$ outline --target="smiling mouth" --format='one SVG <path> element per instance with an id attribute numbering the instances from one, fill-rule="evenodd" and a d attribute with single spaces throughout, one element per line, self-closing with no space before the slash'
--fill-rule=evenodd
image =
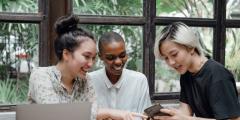
<path id="1" fill-rule="evenodd" d="M 84 75 L 85 74 L 89 71 L 83 69 L 82 67 L 81 70 Z"/>
<path id="2" fill-rule="evenodd" d="M 182 65 L 179 65 L 173 68 L 177 69 L 175 70 L 177 70 L 181 69 Z"/>
<path id="3" fill-rule="evenodd" d="M 123 68 L 123 66 L 121 66 L 115 67 L 117 66 L 113 67 L 113 70 L 117 71 L 121 71 Z"/>

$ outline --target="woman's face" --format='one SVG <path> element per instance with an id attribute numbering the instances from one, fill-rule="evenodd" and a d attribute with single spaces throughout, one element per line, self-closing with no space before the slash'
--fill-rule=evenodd
<path id="1" fill-rule="evenodd" d="M 126 62 L 128 58 L 126 51 L 124 42 L 120 41 L 116 42 L 112 42 L 105 44 L 102 46 L 102 50 L 100 52 L 100 57 L 103 62 L 104 62 L 106 70 L 109 75 L 121 75 L 123 69 Z"/>
<path id="2" fill-rule="evenodd" d="M 79 76 L 82 78 L 84 78 L 85 77 L 88 70 L 94 65 L 96 54 L 96 45 L 94 41 L 92 40 L 85 40 L 75 50 L 72 54 L 68 62 L 68 64 L 69 70 L 73 73 L 74 77 Z M 89 38 L 84 38 L 87 39 L 91 39 Z"/>
<path id="3" fill-rule="evenodd" d="M 168 65 L 173 68 L 179 73 L 182 74 L 186 73 L 191 66 L 192 64 L 192 59 L 191 50 L 184 46 L 168 40 L 164 40 L 166 41 L 163 41 L 160 47 L 160 52 L 163 56 L 163 57 Z"/>

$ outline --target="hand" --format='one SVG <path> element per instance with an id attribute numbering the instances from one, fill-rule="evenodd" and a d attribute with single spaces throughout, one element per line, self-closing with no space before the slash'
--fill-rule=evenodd
<path id="1" fill-rule="evenodd" d="M 122 120 L 137 120 L 134 118 L 138 118 L 138 120 L 142 119 L 146 119 L 147 117 L 148 116 L 138 113 L 125 111 L 119 110 L 112 110 L 115 112 L 111 112 L 112 116 L 111 118 L 115 120 L 119 120 L 117 119 Z"/>
<path id="2" fill-rule="evenodd" d="M 100 109 L 98 112 L 97 118 L 98 120 L 107 119 L 112 120 L 110 119 L 115 120 L 135 120 L 134 118 L 138 117 L 138 118 L 142 119 L 147 118 L 147 116 L 137 113 L 125 111 L 112 109 Z"/>
<path id="3" fill-rule="evenodd" d="M 172 109 L 174 108 L 170 109 L 161 109 L 160 111 L 164 113 L 171 115 L 169 116 L 155 116 L 154 119 L 161 120 L 187 120 L 189 116 L 187 116 L 182 113 L 180 113 L 182 112 L 176 109 Z"/>
<path id="4" fill-rule="evenodd" d="M 120 110 L 112 110 L 114 109 L 110 110 L 110 118 L 114 120 L 134 120 L 134 118 L 132 114 L 131 113 L 131 112 L 124 111 Z"/>
<path id="5" fill-rule="evenodd" d="M 134 112 L 131 112 L 134 117 L 137 118 L 137 120 L 140 120 L 141 119 L 141 120 L 147 120 L 148 116 L 146 114 L 134 113 Z M 135 119 L 136 120 L 136 119 Z"/>

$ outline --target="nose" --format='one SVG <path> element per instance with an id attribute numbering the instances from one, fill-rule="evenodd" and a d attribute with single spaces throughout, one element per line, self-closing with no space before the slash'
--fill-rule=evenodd
<path id="1" fill-rule="evenodd" d="M 91 68 L 94 64 L 94 60 L 92 59 L 90 59 L 87 64 L 88 68 Z"/>
<path id="2" fill-rule="evenodd" d="M 120 65 L 122 64 L 122 59 L 118 57 L 114 60 L 114 62 L 115 64 Z"/>
<path id="3" fill-rule="evenodd" d="M 171 66 L 175 64 L 176 63 L 175 60 L 169 58 L 168 60 L 168 64 Z"/>

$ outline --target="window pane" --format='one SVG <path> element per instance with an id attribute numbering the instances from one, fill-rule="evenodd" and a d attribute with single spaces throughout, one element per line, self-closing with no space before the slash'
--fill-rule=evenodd
<path id="1" fill-rule="evenodd" d="M 97 40 L 101 37 L 101 35 L 105 33 L 106 32 L 113 31 L 119 33 L 124 39 L 126 43 L 126 47 L 128 55 L 128 61 L 126 65 L 126 68 L 137 71 L 142 72 L 142 62 L 143 58 L 142 57 L 143 49 L 142 44 L 143 38 L 142 31 L 142 27 L 134 26 L 123 26 L 105 25 L 81 25 L 93 33 L 94 33 Z M 93 69 L 94 70 L 98 69 L 104 66 L 103 65 L 103 64 L 98 58 Z"/>
<path id="2" fill-rule="evenodd" d="M 28 84 L 29 74 L 33 67 L 38 66 L 38 25 L 34 24 L 27 24 L 5 23 L 0 23 L 1 32 L 0 35 L 0 76 L 0 104 L 13 104 L 26 102 L 27 98 Z"/>
<path id="3" fill-rule="evenodd" d="M 157 10 L 156 12 L 157 16 L 172 17 L 184 17 L 201 18 L 213 18 L 213 4 L 214 0 L 177 0 L 157 0 L 156 2 L 156 6 Z"/>
<path id="4" fill-rule="evenodd" d="M 240 0 L 229 0 L 227 1 L 226 12 L 226 17 L 229 19 L 240 19 Z"/>
<path id="5" fill-rule="evenodd" d="M 38 0 L 1 0 L 0 3 L 0 12 L 10 12 L 25 13 L 37 13 L 38 11 Z"/>
<path id="6" fill-rule="evenodd" d="M 234 76 L 236 81 L 240 82 L 240 36 L 239 38 L 240 34 L 240 28 L 229 28 L 228 30 L 227 28 L 226 39 L 226 45 L 225 52 L 226 50 L 225 61 L 225 66 L 232 72 Z"/>
<path id="7" fill-rule="evenodd" d="M 143 0 L 73 0 L 73 11 L 75 14 L 86 15 L 107 15 L 112 16 L 110 15 L 119 16 L 142 16 L 143 6 Z"/>
<path id="8" fill-rule="evenodd" d="M 179 83 L 180 76 L 175 70 L 169 67 L 165 61 L 160 60 L 156 60 L 155 65 L 155 91 L 156 93 L 163 92 L 179 92 L 180 90 L 180 81 Z M 197 36 L 199 36 L 200 39 L 202 43 L 205 53 L 209 54 L 210 58 L 212 56 L 213 38 L 213 30 L 212 28 L 200 27 L 193 27 L 192 29 L 194 30 Z M 162 26 L 157 26 L 156 28 L 157 32 L 156 35 L 158 35 L 163 28 Z"/>

